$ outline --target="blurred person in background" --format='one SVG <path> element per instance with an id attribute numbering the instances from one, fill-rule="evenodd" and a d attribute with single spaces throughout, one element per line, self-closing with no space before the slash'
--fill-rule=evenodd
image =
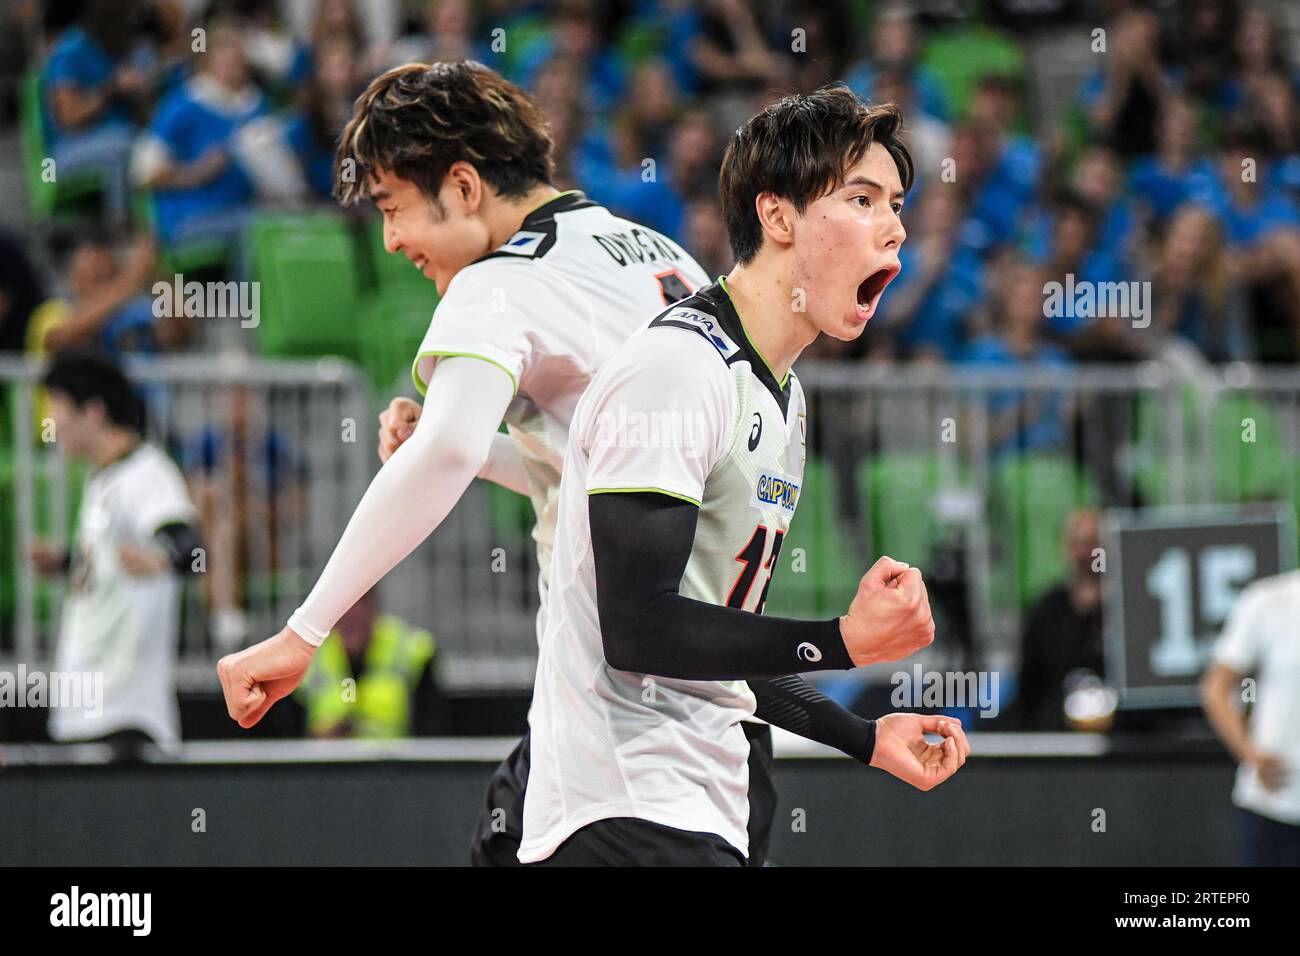
<path id="1" fill-rule="evenodd" d="M 105 218 L 115 226 L 125 225 L 129 205 L 129 169 L 136 117 L 150 91 L 150 75 L 138 56 L 134 56 L 138 19 L 142 6 L 134 0 L 90 0 L 76 24 L 63 31 L 55 42 L 43 71 L 42 80 L 56 178 L 92 171 L 102 175 Z"/>
<path id="2" fill-rule="evenodd" d="M 1099 220 L 1093 249 L 1117 263 L 1128 262 L 1135 252 L 1136 245 L 1141 236 L 1138 217 L 1134 204 L 1125 191 L 1126 170 L 1122 159 L 1115 151 L 1097 144 L 1091 144 L 1084 149 L 1074 166 L 1070 182 L 1071 190 L 1098 211 Z"/>
<path id="3" fill-rule="evenodd" d="M 1130 316 L 1103 314 L 1107 304 L 1098 293 L 1106 283 L 1127 281 L 1128 276 L 1120 262 L 1098 242 L 1102 213 L 1095 205 L 1071 190 L 1064 190 L 1054 201 L 1047 214 L 1050 225 L 1050 241 L 1035 257 L 1046 273 L 1046 281 L 1058 283 L 1062 291 L 1059 308 L 1052 309 L 1046 332 L 1074 359 L 1080 361 L 1132 361 L 1144 353 L 1144 345 L 1133 333 Z M 1092 307 L 1079 307 L 1066 290 L 1086 287 L 1094 291 Z"/>
<path id="4" fill-rule="evenodd" d="M 855 31 L 852 12 L 846 0 L 799 0 L 787 13 L 779 35 L 792 38 L 786 49 L 791 79 L 789 87 L 797 92 L 810 93 L 825 84 L 842 80 L 854 56 Z M 804 31 L 801 37 L 802 49 L 794 49 L 793 27 Z M 890 102 L 889 97 L 879 94 L 878 102 Z"/>
<path id="5" fill-rule="evenodd" d="M 31 316 L 46 296 L 43 283 L 29 256 L 26 242 L 6 229 L 0 229 L 0 352 L 22 352 L 26 347 Z"/>
<path id="6" fill-rule="evenodd" d="M 934 180 L 922 194 L 908 224 L 914 226 L 913 240 L 900 251 L 902 270 L 882 304 L 880 317 L 868 326 L 864 336 L 869 352 L 890 342 L 889 354 L 929 360 L 952 361 L 960 358 L 967 345 L 966 320 L 984 297 L 987 271 L 978 253 L 961 240 L 963 206 L 960 191 L 952 184 Z"/>
<path id="7" fill-rule="evenodd" d="M 666 91 L 642 97 L 639 111 L 623 114 L 613 121 L 608 148 L 587 141 L 582 148 L 577 169 L 580 180 L 590 184 L 592 198 L 620 214 L 637 219 L 680 242 L 684 239 L 687 198 L 691 195 L 716 192 L 720 140 L 712 116 L 696 108 L 681 115 L 670 127 L 663 111 L 672 101 L 671 86 Z M 659 137 L 664 152 L 657 155 L 648 148 L 653 137 Z M 657 64 L 650 73 L 658 72 Z"/>
<path id="8" fill-rule="evenodd" d="M 1237 65 L 1232 41 L 1236 34 L 1241 0 L 1183 0 L 1177 6 L 1177 17 L 1173 19 L 1167 46 L 1172 62 L 1170 76 L 1179 87 L 1215 111 L 1225 112 L 1233 110 L 1239 106 L 1240 89 L 1234 78 Z"/>
<path id="9" fill-rule="evenodd" d="M 350 114 L 352 103 L 358 91 L 356 80 L 356 57 L 353 44 L 344 37 L 335 36 L 322 41 L 315 51 L 313 71 L 301 108 L 293 112 L 286 125 L 285 134 L 289 145 L 300 164 L 303 175 L 315 200 L 332 203 L 334 147 L 338 135 Z"/>
<path id="10" fill-rule="evenodd" d="M 908 120 L 902 137 L 916 160 L 916 185 L 913 191 L 917 196 L 929 184 L 941 181 L 943 160 L 951 156 L 952 133 L 948 125 L 917 107 L 915 89 L 908 75 L 903 70 L 883 69 L 877 72 L 873 85 L 879 96 L 879 102 L 896 104 Z"/>
<path id="11" fill-rule="evenodd" d="M 106 237 L 92 231 L 77 242 L 71 255 L 67 278 L 70 296 L 46 300 L 33 314 L 27 342 L 28 355 L 39 357 L 73 348 L 96 349 L 113 358 L 128 353 L 155 353 L 183 348 L 193 337 L 193 323 L 182 311 L 156 316 L 153 298 L 149 291 L 156 265 L 155 245 L 150 235 L 141 233 L 120 255 Z"/>
<path id="12" fill-rule="evenodd" d="M 1189 203 L 1173 214 L 1161 242 L 1157 246 L 1150 277 L 1152 283 L 1153 327 L 1157 334 L 1167 339 L 1177 339 L 1195 346 L 1202 359 L 1217 363 L 1253 360 L 1255 356 L 1249 320 L 1249 306 L 1244 290 L 1234 275 L 1232 265 L 1224 254 L 1220 226 L 1207 209 Z"/>
<path id="13" fill-rule="evenodd" d="M 1003 298 L 993 304 L 992 314 L 997 324 L 994 331 L 974 339 L 959 356 L 963 365 L 991 369 L 1022 369 L 1035 366 L 1067 367 L 1070 363 L 1065 353 L 1043 337 L 1044 313 L 1043 287 L 1046 276 L 1041 269 L 1028 263 L 1012 261 L 1002 282 Z M 1060 449 L 1065 443 L 1064 408 L 1061 394 L 1037 389 L 1029 392 L 1010 390 L 993 392 L 988 398 L 988 441 L 993 457 L 1044 449 Z"/>
<path id="14" fill-rule="evenodd" d="M 132 161 L 136 179 L 155 192 L 159 236 L 165 246 L 176 247 L 200 240 L 219 240 L 234 249 L 254 211 L 254 182 L 234 157 L 236 133 L 247 123 L 268 113 L 267 99 L 251 81 L 236 22 L 219 19 L 206 28 L 206 52 L 198 55 L 196 75 L 161 101 Z"/>
<path id="15" fill-rule="evenodd" d="M 50 394 L 55 441 L 64 454 L 89 462 L 72 554 L 56 543 L 37 540 L 32 546 L 29 559 L 41 574 L 69 573 L 69 592 L 63 607 L 54 668 L 62 674 L 102 674 L 103 694 L 98 713 L 83 707 L 51 706 L 49 731 L 56 741 L 102 740 L 113 745 L 118 755 L 129 759 L 148 740 L 167 749 L 180 741 L 180 724 L 175 682 L 175 661 L 180 631 L 181 575 L 193 574 L 202 545 L 194 509 L 179 469 L 163 451 L 143 438 L 144 404 L 118 367 L 90 353 L 69 353 L 56 357 L 41 381 Z"/>
<path id="16" fill-rule="evenodd" d="M 583 187 L 579 172 L 586 164 L 597 164 L 608 161 L 609 145 L 602 131 L 591 131 L 591 113 L 580 94 L 582 82 L 577 62 L 557 55 L 544 63 L 538 73 L 533 95 L 543 115 L 552 139 L 556 173 L 555 185 L 562 189 Z"/>
<path id="17" fill-rule="evenodd" d="M 1106 26 L 1106 53 L 1096 71 L 1086 79 L 1080 91 L 1080 101 L 1085 113 L 1091 138 L 1116 150 L 1126 157 L 1151 153 L 1155 147 L 1155 133 L 1165 97 L 1174 89 L 1161 62 L 1158 19 L 1151 11 L 1134 7 L 1120 10 Z"/>
<path id="18" fill-rule="evenodd" d="M 675 75 L 683 77 L 686 89 L 711 102 L 718 97 L 732 100 L 729 111 L 748 109 L 750 97 L 765 89 L 787 85 L 791 78 L 789 59 L 770 45 L 755 5 L 743 0 L 704 0 L 697 9 L 693 7 L 676 23 L 672 46 L 680 60 Z"/>
<path id="19" fill-rule="evenodd" d="M 1250 88 L 1261 78 L 1278 74 L 1282 75 L 1295 87 L 1300 88 L 1300 72 L 1291 66 L 1287 51 L 1288 30 L 1286 24 L 1278 14 L 1276 6 L 1255 2 L 1245 6 L 1239 18 L 1233 44 L 1236 57 L 1233 80 L 1241 87 Z"/>
<path id="20" fill-rule="evenodd" d="M 307 41 L 295 41 L 288 73 L 287 82 L 299 102 L 306 95 L 319 69 L 317 59 L 327 42 L 343 42 L 350 47 L 354 56 L 353 63 L 356 74 L 351 80 L 361 86 L 377 67 L 372 65 L 371 60 L 379 60 L 383 54 L 382 48 L 368 49 L 355 0 L 320 0 L 316 4 Z"/>
<path id="21" fill-rule="evenodd" d="M 970 119 L 954 128 L 951 143 L 951 156 L 954 181 L 942 185 L 955 185 L 962 196 L 965 212 L 961 238 L 982 256 L 986 256 L 1016 239 L 1022 217 L 1029 214 L 1019 196 L 1024 186 L 1006 181 L 1006 169 L 997 168 L 997 132 Z"/>
<path id="22" fill-rule="evenodd" d="M 715 196 L 710 193 L 701 193 L 692 198 L 687 205 L 685 246 L 694 251 L 696 259 L 707 274 L 715 277 L 728 272 L 734 261 L 726 231 L 726 227 Z"/>
<path id="23" fill-rule="evenodd" d="M 1096 560 L 1099 538 L 1100 515 L 1096 510 L 1086 509 L 1075 512 L 1068 518 L 1065 541 L 1069 567 L 1067 579 L 1042 595 L 1026 616 L 1021 638 L 1021 660 L 1018 688 L 1010 717 L 1021 730 L 1058 731 L 1067 729 L 1065 706 L 1067 677 L 1081 671 L 1100 677 L 1105 676 L 1101 604 L 1101 579 Z"/>
<path id="24" fill-rule="evenodd" d="M 1206 716 L 1239 766 L 1231 799 L 1238 809 L 1243 863 L 1252 866 L 1300 866 L 1300 740 L 1294 731 L 1300 720 L 1300 641 L 1294 624 L 1300 612 L 1300 572 L 1293 571 L 1254 582 L 1243 590 L 1232 609 L 1201 684 L 1201 697 Z M 1235 701 L 1250 705 L 1248 715 Z"/>
<path id="25" fill-rule="evenodd" d="M 1262 131 L 1247 120 L 1231 123 L 1225 138 L 1225 147 L 1216 165 L 1216 175 L 1210 195 L 1194 197 L 1205 204 L 1222 224 L 1228 258 L 1252 294 L 1254 334 L 1263 360 L 1293 361 L 1300 356 L 1300 205 L 1287 194 L 1274 179 L 1268 157 L 1269 146 Z"/>
<path id="26" fill-rule="evenodd" d="M 316 654 L 294 697 L 307 709 L 307 732 L 314 737 L 383 739 L 435 735 L 445 729 L 445 701 L 438 689 L 435 673 L 436 640 L 428 631 L 412 627 L 396 616 L 379 612 L 376 590 L 372 589 L 344 614 Z"/>
<path id="27" fill-rule="evenodd" d="M 1034 138 L 1017 131 L 1016 124 L 1021 108 L 1022 91 L 1017 78 L 997 73 L 988 73 L 978 79 L 967 109 L 967 119 L 989 132 L 989 145 L 994 178 L 1008 195 L 1014 198 L 1021 210 L 1035 198 L 1043 163 L 1042 149 Z"/>
<path id="28" fill-rule="evenodd" d="M 473 5 L 467 0 L 424 0 L 416 7 L 422 7 L 413 18 L 417 27 L 376 52 L 369 62 L 380 72 L 410 62 L 432 63 L 442 60 L 473 59 L 490 64 L 493 53 L 490 45 L 477 38 Z"/>
<path id="29" fill-rule="evenodd" d="M 1166 100 L 1157 131 L 1157 147 L 1153 154 L 1134 158 L 1129 168 L 1129 192 L 1142 209 L 1152 228 L 1161 228 L 1172 214 L 1184 203 L 1196 196 L 1207 194 L 1213 185 L 1215 175 L 1213 165 L 1202 149 L 1197 112 L 1191 101 L 1182 96 L 1171 96 Z"/>
<path id="30" fill-rule="evenodd" d="M 875 86 L 878 71 L 888 70 L 902 72 L 915 92 L 916 107 L 921 111 L 945 123 L 955 120 L 941 79 L 920 61 L 914 14 L 909 6 L 892 3 L 880 10 L 875 22 L 870 53 L 848 71 L 846 84 L 868 102 L 889 101 Z"/>
<path id="31" fill-rule="evenodd" d="M 613 106 L 628 90 L 627 68 L 616 47 L 607 43 L 604 31 L 609 25 L 606 21 L 611 12 L 611 7 L 596 0 L 560 0 L 549 6 L 550 16 L 545 32 L 526 46 L 520 55 L 519 83 L 526 88 L 534 87 L 538 73 L 552 57 L 561 56 L 573 61 L 581 78 L 583 102 L 596 112 L 603 112 Z"/>

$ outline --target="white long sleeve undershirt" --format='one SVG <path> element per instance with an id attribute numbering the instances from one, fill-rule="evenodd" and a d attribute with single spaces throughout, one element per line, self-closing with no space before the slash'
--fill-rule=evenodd
<path id="1" fill-rule="evenodd" d="M 522 495 L 529 496 L 531 491 L 528 473 L 518 447 L 510 436 L 504 433 L 499 432 L 493 436 L 493 441 L 489 457 L 479 471 L 477 477 L 494 483 Z"/>
<path id="2" fill-rule="evenodd" d="M 514 393 L 511 378 L 493 364 L 471 357 L 447 357 L 439 361 L 431 373 L 421 416 L 412 435 L 391 456 L 369 485 L 317 582 L 303 604 L 290 616 L 288 626 L 306 641 L 319 647 L 346 611 L 439 526 L 492 454 L 500 424 Z M 503 457 L 497 466 L 509 469 L 509 460 Z"/>

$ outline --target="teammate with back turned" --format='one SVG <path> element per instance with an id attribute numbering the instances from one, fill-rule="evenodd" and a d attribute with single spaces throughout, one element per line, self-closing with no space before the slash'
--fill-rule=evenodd
<path id="1" fill-rule="evenodd" d="M 536 105 L 523 91 L 480 64 L 462 61 L 400 67 L 376 78 L 358 100 L 339 146 L 335 188 L 344 204 L 368 197 L 384 212 L 386 249 L 409 259 L 443 294 L 412 370 L 426 405 L 396 398 L 381 418 L 380 457 L 385 463 L 360 503 L 314 589 L 279 634 L 218 662 L 229 715 L 247 729 L 301 682 L 315 650 L 345 611 L 439 525 L 476 475 L 530 496 L 536 511 L 540 604 L 536 633 L 544 633 L 562 456 L 574 407 L 592 377 L 615 349 L 660 309 L 708 282 L 698 265 L 670 239 L 594 204 L 574 190 L 563 194 L 552 186 L 551 144 Z M 753 805 L 748 816 L 755 863 L 761 863 L 776 806 L 770 776 L 770 722 L 869 760 L 871 725 L 802 686 L 799 693 L 819 701 L 817 723 L 784 707 L 760 708 L 745 723 Z M 475 864 L 517 863 L 530 743 L 526 736 L 497 771 L 486 797 L 471 848 Z M 497 433 L 504 419 L 510 437 Z"/>
<path id="2" fill-rule="evenodd" d="M 790 675 L 805 671 L 848 668 L 902 658 L 932 642 L 934 627 L 920 571 L 883 557 L 864 576 L 846 615 L 821 622 L 761 616 L 781 544 L 797 502 L 805 458 L 806 406 L 792 362 L 820 333 L 847 341 L 859 336 L 899 267 L 898 253 L 906 235 L 899 214 L 912 177 L 911 158 L 897 137 L 900 116 L 894 106 L 867 107 L 844 87 L 827 87 L 813 94 L 789 96 L 754 116 L 732 136 L 722 163 L 720 194 L 736 265 L 728 275 L 663 311 L 607 360 L 574 410 L 562 477 L 549 606 L 530 718 L 532 764 L 525 797 L 521 861 L 559 865 L 659 864 L 744 866 L 748 849 L 748 745 L 741 725 L 759 707 L 805 726 L 835 718 Z M 936 716 L 891 713 L 871 723 L 870 764 L 927 791 L 964 764 L 970 747 L 958 723 Z M 629 440 L 622 422 L 669 422 L 668 440 Z M 943 744 L 926 743 L 926 732 L 942 734 Z"/>

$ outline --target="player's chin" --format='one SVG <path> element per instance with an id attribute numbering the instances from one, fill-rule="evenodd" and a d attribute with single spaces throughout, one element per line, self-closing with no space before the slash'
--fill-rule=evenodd
<path id="1" fill-rule="evenodd" d="M 846 341 L 855 339 L 861 335 L 867 324 L 875 314 L 878 298 L 866 303 L 855 301 L 852 308 L 846 315 L 842 323 L 843 334 L 837 334 L 833 336 Z"/>

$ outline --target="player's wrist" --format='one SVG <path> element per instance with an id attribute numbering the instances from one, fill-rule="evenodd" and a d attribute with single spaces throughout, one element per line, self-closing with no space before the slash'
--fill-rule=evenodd
<path id="1" fill-rule="evenodd" d="M 873 766 L 875 751 L 877 722 L 875 720 L 861 719 L 862 741 L 855 752 L 850 754 L 865 765 Z"/>
<path id="2" fill-rule="evenodd" d="M 866 653 L 864 649 L 851 639 L 851 631 L 854 626 L 850 619 L 848 614 L 839 617 L 837 622 L 839 634 L 848 662 L 844 665 L 846 669 L 867 666 L 878 661 Z"/>
<path id="3" fill-rule="evenodd" d="M 328 632 L 323 634 L 302 619 L 299 611 L 295 611 L 289 619 L 281 633 L 287 638 L 295 639 L 309 646 L 313 652 L 321 645 L 328 636 Z"/>

